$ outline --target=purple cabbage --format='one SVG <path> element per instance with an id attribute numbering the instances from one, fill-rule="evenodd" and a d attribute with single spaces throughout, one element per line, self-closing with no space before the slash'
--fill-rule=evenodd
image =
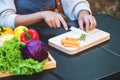
<path id="1" fill-rule="evenodd" d="M 38 40 L 33 40 L 29 42 L 23 47 L 22 47 L 21 51 L 23 56 L 23 58 L 27 59 L 30 58 L 34 58 L 32 59 L 36 60 L 40 62 L 44 60 L 48 57 L 48 53 L 44 43 L 42 41 Z"/>

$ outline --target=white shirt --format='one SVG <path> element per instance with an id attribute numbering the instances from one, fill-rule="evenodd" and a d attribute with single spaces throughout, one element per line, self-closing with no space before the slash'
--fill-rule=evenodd
<path id="1" fill-rule="evenodd" d="M 15 19 L 18 14 L 16 14 L 16 8 L 14 2 L 14 0 L 0 0 L 0 25 L 3 26 L 8 26 L 12 28 L 15 28 L 14 21 L 15 23 Z M 71 20 L 75 20 L 79 17 L 77 17 L 79 11 L 83 9 L 87 10 L 91 13 L 90 7 L 88 1 L 84 0 L 61 0 L 61 1 L 65 15 Z"/>

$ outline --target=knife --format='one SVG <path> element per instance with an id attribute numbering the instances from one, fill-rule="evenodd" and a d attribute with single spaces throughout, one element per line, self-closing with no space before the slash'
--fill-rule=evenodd
<path id="1" fill-rule="evenodd" d="M 71 26 L 70 29 L 71 31 L 81 34 L 80 38 L 79 36 L 80 41 L 85 41 L 85 40 L 87 36 L 87 32 L 83 31 L 79 28 L 78 28 Z"/>
<path id="2" fill-rule="evenodd" d="M 71 26 L 70 29 L 71 31 L 81 34 L 86 34 L 87 36 L 87 32 L 84 31 L 79 28 L 78 28 Z"/>

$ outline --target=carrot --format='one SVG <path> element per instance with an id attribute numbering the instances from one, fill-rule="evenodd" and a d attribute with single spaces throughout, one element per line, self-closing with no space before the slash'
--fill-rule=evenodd
<path id="1" fill-rule="evenodd" d="M 64 39 L 74 41 L 78 41 L 79 39 L 79 38 L 67 37 Z"/>
<path id="2" fill-rule="evenodd" d="M 61 40 L 61 44 L 65 47 L 77 48 L 80 47 L 79 38 L 67 37 L 65 37 L 65 38 Z"/>
<path id="3" fill-rule="evenodd" d="M 67 44 L 76 45 L 80 43 L 77 41 L 75 41 L 63 39 L 61 41 L 62 44 Z"/>
<path id="4" fill-rule="evenodd" d="M 63 44 L 64 47 L 68 47 L 75 48 L 79 48 L 80 47 L 79 43 L 78 45 L 73 45 L 67 44 Z"/>

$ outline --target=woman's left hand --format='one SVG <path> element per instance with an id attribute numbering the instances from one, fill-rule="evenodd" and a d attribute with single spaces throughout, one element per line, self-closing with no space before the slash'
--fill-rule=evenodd
<path id="1" fill-rule="evenodd" d="M 84 25 L 86 28 L 87 33 L 88 32 L 92 30 L 96 27 L 97 23 L 95 17 L 89 14 L 90 13 L 86 10 L 81 10 L 78 15 L 78 23 L 81 30 L 84 30 Z"/>

